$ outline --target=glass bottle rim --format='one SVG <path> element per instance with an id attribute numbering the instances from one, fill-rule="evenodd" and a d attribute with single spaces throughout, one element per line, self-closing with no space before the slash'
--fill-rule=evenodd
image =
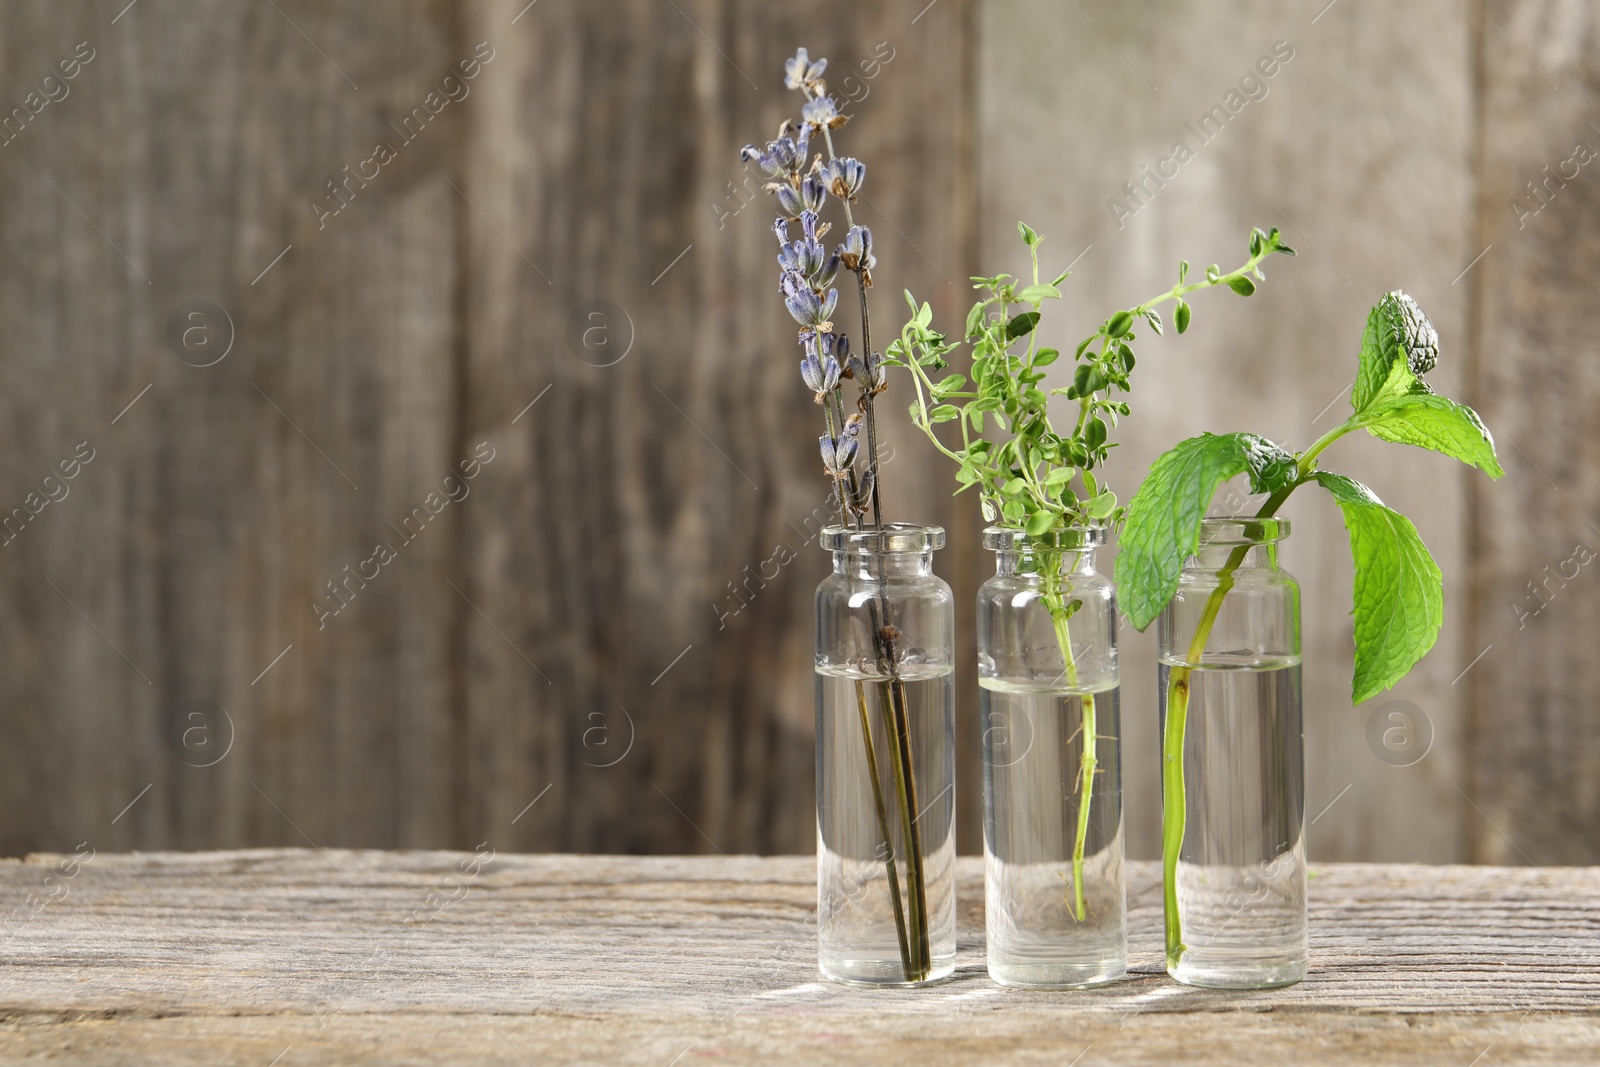
<path id="1" fill-rule="evenodd" d="M 1276 518 L 1228 518 L 1207 518 L 1202 520 L 1199 543 L 1201 547 L 1236 545 L 1263 545 L 1275 543 L 1288 537 L 1291 529 L 1289 520 Z"/>
<path id="2" fill-rule="evenodd" d="M 880 530 L 869 527 L 858 530 L 853 527 L 834 525 L 823 528 L 818 536 L 819 547 L 831 552 L 871 553 L 876 554 L 919 553 L 942 549 L 945 544 L 945 530 L 939 526 L 897 522 L 887 522 Z"/>
<path id="3" fill-rule="evenodd" d="M 991 526 L 983 531 L 982 546 L 992 551 L 1021 552 L 1030 549 L 1055 549 L 1081 551 L 1102 547 L 1109 537 L 1106 525 L 1095 523 L 1055 527 L 1039 535 L 1029 535 L 1023 530 L 1009 527 Z"/>

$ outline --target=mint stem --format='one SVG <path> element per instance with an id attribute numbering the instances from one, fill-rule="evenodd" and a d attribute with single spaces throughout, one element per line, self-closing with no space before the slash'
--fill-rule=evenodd
<path id="1" fill-rule="evenodd" d="M 1181 918 L 1178 907 L 1176 876 L 1186 824 L 1186 794 L 1184 770 L 1186 720 L 1192 670 L 1201 664 L 1205 647 L 1227 593 L 1233 588 L 1233 575 L 1242 564 L 1251 545 L 1236 546 L 1217 573 L 1217 584 L 1206 601 L 1194 636 L 1186 652 L 1183 665 L 1173 667 L 1169 673 L 1163 743 L 1163 823 L 1164 911 L 1168 970 L 1176 968 L 1186 948 L 1182 940 Z M 1336 440 L 1360 426 L 1359 417 L 1353 416 L 1318 440 L 1298 458 L 1295 480 L 1271 494 L 1253 518 L 1270 519 L 1298 486 L 1310 479 L 1316 458 Z"/>

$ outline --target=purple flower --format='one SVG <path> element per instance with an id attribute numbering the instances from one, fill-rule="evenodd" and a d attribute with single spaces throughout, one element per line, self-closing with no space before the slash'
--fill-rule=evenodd
<path id="1" fill-rule="evenodd" d="M 821 345 L 812 344 L 801 362 L 801 371 L 804 382 L 814 393 L 815 403 L 822 404 L 827 394 L 837 388 L 840 378 L 841 368 L 833 356 L 820 352 Z"/>
<path id="2" fill-rule="evenodd" d="M 848 344 L 839 356 L 844 364 L 846 375 L 855 379 L 863 389 L 875 394 L 883 392 L 887 387 L 887 369 L 883 364 L 881 355 L 867 352 L 858 355 L 848 351 Z"/>
<path id="3" fill-rule="evenodd" d="M 832 478 L 843 479 L 847 474 L 859 447 L 856 437 L 846 435 L 836 442 L 826 434 L 819 437 L 819 446 L 825 470 Z"/>
<path id="4" fill-rule="evenodd" d="M 787 218 L 797 218 L 804 209 L 800 193 L 787 183 L 777 186 L 776 192 L 780 208 Z"/>
<path id="5" fill-rule="evenodd" d="M 828 289 L 826 298 L 820 297 L 800 274 L 787 271 L 783 276 L 783 286 L 786 307 L 801 326 L 821 328 L 829 324 L 838 300 L 837 289 Z"/>
<path id="6" fill-rule="evenodd" d="M 846 234 L 845 242 L 841 245 L 838 251 L 846 266 L 852 269 L 863 269 L 870 270 L 877 265 L 872 249 L 872 235 L 869 228 L 857 225 L 852 227 Z"/>
<path id="7" fill-rule="evenodd" d="M 840 256 L 836 253 L 829 256 L 821 266 L 808 280 L 819 289 L 832 285 L 841 266 L 842 262 Z"/>
<path id="8" fill-rule="evenodd" d="M 812 62 L 805 47 L 799 47 L 795 56 L 785 61 L 785 86 L 791 90 L 798 89 L 803 85 L 820 77 L 824 72 L 828 62 L 825 58 Z"/>
<path id="9" fill-rule="evenodd" d="M 824 172 L 828 188 L 836 196 L 842 199 L 854 200 L 864 181 L 866 170 L 865 165 L 855 158 L 840 157 L 831 160 Z"/>
<path id="10" fill-rule="evenodd" d="M 762 151 L 752 144 L 744 146 L 740 153 L 741 162 L 755 161 L 768 177 L 775 179 L 781 177 L 786 173 L 785 169 L 772 153 Z"/>
<path id="11" fill-rule="evenodd" d="M 805 166 L 809 156 L 808 145 L 810 130 L 809 126 L 801 126 L 796 140 L 782 131 L 777 139 L 767 142 L 764 150 L 754 145 L 746 145 L 741 149 L 740 157 L 743 162 L 754 161 L 771 179 L 783 179 L 798 174 Z M 786 123 L 785 130 L 791 127 Z"/>
<path id="12" fill-rule="evenodd" d="M 780 244 L 787 243 L 789 239 L 788 225 L 789 219 L 781 217 L 774 220 L 773 227 L 774 232 Z"/>
<path id="13" fill-rule="evenodd" d="M 800 191 L 801 199 L 806 210 L 815 213 L 820 211 L 826 199 L 826 192 L 823 182 L 817 176 L 807 176 L 802 183 Z"/>
<path id="14" fill-rule="evenodd" d="M 800 240 L 784 243 L 777 258 L 780 266 L 785 272 L 796 272 L 811 279 L 821 270 L 825 262 L 826 253 L 820 241 L 813 238 L 804 238 Z"/>
<path id="15" fill-rule="evenodd" d="M 802 118 L 806 124 L 819 129 L 826 127 L 836 127 L 844 124 L 846 117 L 839 113 L 832 96 L 821 96 L 806 103 L 802 108 Z"/>

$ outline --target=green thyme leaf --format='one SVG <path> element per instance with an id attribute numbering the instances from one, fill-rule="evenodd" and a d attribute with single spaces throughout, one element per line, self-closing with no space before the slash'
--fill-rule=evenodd
<path id="1" fill-rule="evenodd" d="M 1026 533 L 1031 536 L 1039 536 L 1049 531 L 1059 521 L 1056 513 L 1044 510 L 1031 513 L 1028 517 L 1025 526 Z"/>
<path id="2" fill-rule="evenodd" d="M 1006 328 L 1006 336 L 1010 339 L 1014 339 L 1024 336 L 1032 331 L 1040 319 L 1040 313 L 1035 310 L 1018 314 L 1009 321 Z"/>
<path id="3" fill-rule="evenodd" d="M 1248 276 L 1241 275 L 1228 279 L 1228 286 L 1236 293 L 1242 296 L 1251 296 L 1256 290 L 1255 284 Z"/>
<path id="4" fill-rule="evenodd" d="M 1473 409 L 1433 393 L 1407 393 L 1384 404 L 1370 421 L 1363 420 L 1366 429 L 1379 439 L 1418 446 L 1438 452 L 1479 468 L 1496 479 L 1505 473 L 1498 462 L 1492 436 Z"/>
<path id="5" fill-rule="evenodd" d="M 1442 575 L 1410 520 L 1382 504 L 1372 490 L 1344 476 L 1320 471 L 1313 477 L 1332 494 L 1343 513 L 1355 566 L 1353 593 L 1355 672 L 1352 682 L 1352 701 L 1357 704 L 1394 685 L 1432 648 L 1442 624 Z"/>
<path id="6" fill-rule="evenodd" d="M 1179 299 L 1175 312 L 1175 323 L 1178 334 L 1186 332 L 1191 320 L 1191 306 L 1185 301 Z"/>

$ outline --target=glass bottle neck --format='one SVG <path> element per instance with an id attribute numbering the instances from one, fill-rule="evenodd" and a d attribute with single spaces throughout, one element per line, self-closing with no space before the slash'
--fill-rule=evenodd
<path id="1" fill-rule="evenodd" d="M 852 550 L 834 552 L 834 573 L 866 580 L 928 576 L 933 575 L 932 562 L 933 554 L 931 550 L 916 552 L 885 552 Z"/>
<path id="2" fill-rule="evenodd" d="M 1185 569 L 1191 571 L 1215 571 L 1230 565 L 1236 569 L 1278 568 L 1279 564 L 1278 542 L 1256 543 L 1235 543 L 1201 544 L 1196 554 L 1185 560 Z M 1238 560 L 1234 560 L 1235 554 L 1241 554 Z"/>
<path id="3" fill-rule="evenodd" d="M 1067 549 L 1038 551 L 1032 547 L 1018 551 L 1009 549 L 996 551 L 996 572 L 997 576 L 1042 575 L 1052 572 L 1063 577 L 1086 577 L 1096 574 L 1095 549 Z"/>

